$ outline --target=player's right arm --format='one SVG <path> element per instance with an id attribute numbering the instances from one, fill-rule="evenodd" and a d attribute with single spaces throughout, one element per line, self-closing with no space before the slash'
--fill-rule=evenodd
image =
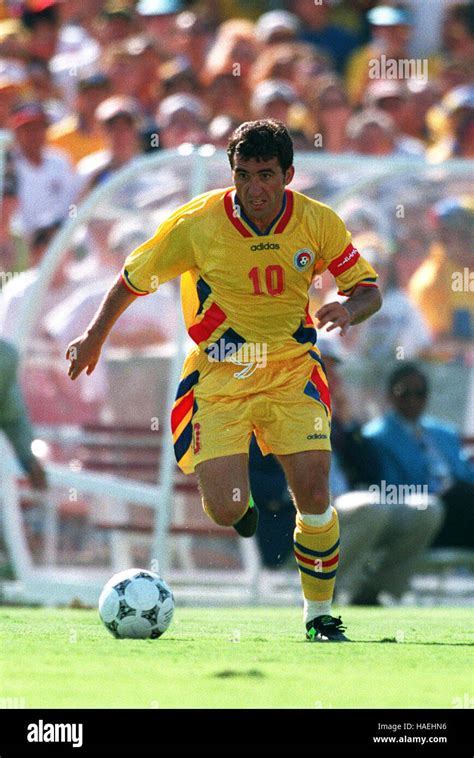
<path id="1" fill-rule="evenodd" d="M 190 240 L 191 230 L 195 228 L 195 212 L 205 207 L 206 198 L 216 193 L 206 193 L 180 208 L 160 225 L 153 236 L 133 251 L 126 259 L 122 270 L 105 296 L 97 312 L 85 332 L 69 345 L 66 356 L 71 361 L 68 374 L 74 381 L 85 368 L 87 374 L 91 374 L 98 362 L 103 344 L 116 321 L 137 296 L 143 296 L 155 291 L 159 285 L 176 277 L 195 266 L 194 248 Z"/>
<path id="2" fill-rule="evenodd" d="M 66 357 L 70 362 L 68 374 L 72 380 L 76 379 L 85 368 L 88 375 L 92 373 L 99 359 L 102 347 L 113 326 L 119 317 L 135 299 L 136 295 L 126 287 L 120 273 L 109 289 L 91 322 L 83 334 L 74 340 L 68 345 Z"/>

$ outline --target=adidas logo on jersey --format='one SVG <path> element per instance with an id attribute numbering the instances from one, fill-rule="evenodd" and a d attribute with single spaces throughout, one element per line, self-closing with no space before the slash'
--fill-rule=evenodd
<path id="1" fill-rule="evenodd" d="M 261 244 L 251 246 L 251 251 L 280 249 L 280 245 L 279 244 L 267 243 L 259 243 Z"/>
<path id="2" fill-rule="evenodd" d="M 327 439 L 327 435 L 325 434 L 316 433 L 316 434 L 307 435 L 307 439 L 309 440 L 326 439 Z"/>

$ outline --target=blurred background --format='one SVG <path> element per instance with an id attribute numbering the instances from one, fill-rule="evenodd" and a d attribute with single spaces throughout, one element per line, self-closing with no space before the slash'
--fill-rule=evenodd
<path id="1" fill-rule="evenodd" d="M 298 573 L 290 567 L 294 513 L 277 464 L 252 452 L 251 472 L 253 496 L 260 501 L 263 522 L 256 543 L 238 542 L 233 531 L 213 528 L 202 513 L 194 477 L 181 476 L 174 464 L 168 428 L 169 409 L 187 340 L 179 311 L 179 282 L 170 282 L 149 298 L 139 298 L 114 328 L 96 372 L 73 383 L 67 378 L 66 345 L 86 327 L 128 253 L 147 238 L 169 213 L 198 193 L 231 184 L 225 148 L 231 131 L 244 120 L 278 118 L 286 123 L 294 139 L 296 175 L 292 187 L 332 206 L 344 219 L 359 250 L 378 270 L 385 305 L 378 315 L 344 337 L 322 335 L 321 350 L 330 365 L 343 483 L 332 481 L 333 496 L 355 495 L 340 501 L 341 526 L 354 535 L 358 516 L 372 518 L 366 491 L 384 483 L 426 488 L 427 498 L 409 512 L 432 521 L 415 523 L 421 536 L 416 545 L 407 539 L 415 524 L 408 520 L 392 558 L 405 566 L 406 583 L 396 587 L 389 582 L 390 521 L 379 531 L 380 565 L 364 566 L 368 576 L 383 575 L 387 583 L 356 588 L 341 578 L 341 602 L 466 602 L 474 596 L 474 245 L 474 3 L 439 0 L 382 3 L 375 0 L 189 0 L 0 0 L 0 427 L 4 433 L 1 466 L 0 597 L 4 602 L 93 603 L 110 572 L 138 564 L 162 571 L 188 601 L 298 602 Z M 423 388 L 400 387 L 420 399 L 411 421 L 420 422 L 414 456 L 409 453 L 396 480 L 384 473 L 398 452 L 383 448 L 375 424 L 392 412 L 409 419 L 390 380 L 396 370 L 408 364 L 413 368 L 399 382 L 421 375 Z M 330 273 L 317 275 L 310 292 L 311 313 L 338 296 Z M 399 488 L 393 503 L 378 503 L 377 518 L 386 506 L 403 506 L 400 520 L 411 505 Z M 355 541 L 349 549 L 362 566 L 367 546 Z M 421 429 L 425 411 L 435 420 Z M 359 465 L 346 451 L 359 449 Z M 357 571 L 351 562 L 340 577 Z M 413 470 L 417 456 L 426 468 Z"/>

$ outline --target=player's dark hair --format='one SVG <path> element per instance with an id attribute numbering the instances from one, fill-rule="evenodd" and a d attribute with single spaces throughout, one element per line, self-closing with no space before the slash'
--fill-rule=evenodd
<path id="1" fill-rule="evenodd" d="M 227 153 L 231 167 L 234 168 L 234 159 L 237 154 L 244 160 L 256 159 L 258 161 L 266 161 L 276 158 L 284 174 L 293 164 L 293 143 L 287 128 L 282 122 L 271 119 L 264 119 L 255 121 L 243 122 L 232 134 L 228 142 Z"/>
<path id="2" fill-rule="evenodd" d="M 429 383 L 426 375 L 414 362 L 408 362 L 401 366 L 399 366 L 392 371 L 388 378 L 388 388 L 389 394 L 393 395 L 395 387 L 404 379 L 409 376 L 416 376 L 422 380 L 426 395 L 429 391 Z"/>

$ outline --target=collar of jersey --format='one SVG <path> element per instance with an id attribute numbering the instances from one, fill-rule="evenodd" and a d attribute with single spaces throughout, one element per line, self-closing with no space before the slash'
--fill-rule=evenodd
<path id="1" fill-rule="evenodd" d="M 255 236 L 266 236 L 273 233 L 281 233 L 286 227 L 292 214 L 293 202 L 293 195 L 290 189 L 285 190 L 281 208 L 277 215 L 263 232 L 251 221 L 245 213 L 240 203 L 235 189 L 230 191 L 225 195 L 224 203 L 227 215 L 236 229 L 245 237 Z"/>

